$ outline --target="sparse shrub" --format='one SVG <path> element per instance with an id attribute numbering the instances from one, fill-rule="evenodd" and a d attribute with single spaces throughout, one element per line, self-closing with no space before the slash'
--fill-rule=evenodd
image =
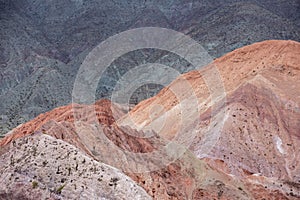
<path id="1" fill-rule="evenodd" d="M 65 186 L 66 185 L 61 185 L 56 191 L 57 194 L 61 194 L 62 191 Z"/>
<path id="2" fill-rule="evenodd" d="M 38 182 L 34 181 L 33 180 L 32 185 L 33 189 L 37 188 L 38 186 Z"/>

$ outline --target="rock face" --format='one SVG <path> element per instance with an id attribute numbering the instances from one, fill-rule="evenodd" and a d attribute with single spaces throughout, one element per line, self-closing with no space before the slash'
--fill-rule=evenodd
<path id="1" fill-rule="evenodd" d="M 189 72 L 176 80 L 168 87 L 164 89 L 156 96 L 140 103 L 131 111 L 130 115 L 126 115 L 117 122 L 121 125 L 137 127 L 141 130 L 158 130 L 157 125 L 161 125 L 159 135 L 166 138 L 174 138 L 178 130 L 182 129 L 187 131 L 187 137 L 191 135 L 190 129 L 195 129 L 201 133 L 194 137 L 190 149 L 200 158 L 208 158 L 210 165 L 220 169 L 226 173 L 239 177 L 245 177 L 268 187 L 277 188 L 289 196 L 299 196 L 300 170 L 299 162 L 300 158 L 299 149 L 300 117 L 299 106 L 300 102 L 299 95 L 299 86 L 300 68 L 298 54 L 300 47 L 299 43 L 291 41 L 268 41 L 241 48 L 215 60 L 213 64 L 202 70 Z M 213 98 L 214 90 L 219 90 L 220 86 L 208 88 L 208 75 L 219 79 L 216 74 L 211 73 L 213 68 L 217 69 L 222 81 L 224 90 L 227 95 L 222 98 Z M 198 99 L 199 109 L 190 109 L 189 105 L 193 105 L 189 95 L 183 95 L 175 92 L 183 82 L 187 79 Z M 203 148 L 207 134 L 209 138 L 216 139 L 211 150 L 207 152 Z M 201 120 L 194 119 L 189 121 L 184 121 L 183 119 L 197 115 Z M 152 109 L 159 106 L 163 108 L 159 111 Z M 195 126 L 195 121 L 199 124 L 199 128 Z M 174 128 L 174 121 L 179 125 Z M 222 129 L 217 128 L 221 123 Z M 188 112 L 182 110 L 188 108 Z M 292 185 L 297 186 L 292 189 Z"/>
<path id="2" fill-rule="evenodd" d="M 132 180 L 120 171 L 105 164 L 95 161 L 73 146 L 67 143 L 44 134 L 37 134 L 30 137 L 24 137 L 13 141 L 7 148 L 9 149 L 6 153 L 1 152 L 0 159 L 1 166 L 0 173 L 0 199 L 94 199 L 151 199 L 147 193 Z"/>
<path id="3" fill-rule="evenodd" d="M 35 199 L 36 196 L 53 199 L 67 199 L 101 198 L 114 199 L 139 198 L 144 199 L 148 198 L 138 186 L 131 185 L 131 179 L 127 178 L 125 183 L 119 173 L 110 169 L 114 169 L 98 161 L 107 161 L 120 158 L 106 142 L 104 137 L 100 138 L 99 131 L 104 131 L 108 139 L 122 149 L 137 153 L 143 153 L 150 152 L 161 143 L 157 138 L 140 138 L 132 137 L 135 131 L 129 128 L 115 127 L 110 119 L 112 115 L 110 102 L 101 100 L 96 105 L 99 114 L 97 119 L 100 121 L 101 129 L 93 129 L 94 122 L 90 112 L 82 113 L 82 119 L 87 119 L 80 129 L 75 129 L 72 122 L 74 118 L 69 107 L 58 108 L 48 113 L 44 114 L 16 129 L 2 140 L 0 149 L 2 173 L 0 186 L 1 198 L 5 199 L 9 198 L 14 199 L 20 198 Z M 192 199 L 213 198 L 232 199 L 252 199 L 252 193 L 257 191 L 255 184 L 233 179 L 228 175 L 211 167 L 204 161 L 200 160 L 188 150 L 180 159 L 158 170 L 140 173 L 130 172 L 125 172 L 154 199 Z M 273 191 L 260 188 L 260 193 L 264 196 Z M 124 160 L 120 159 L 110 163 L 123 165 Z M 84 110 L 89 110 L 88 105 Z M 103 184 L 101 186 L 95 183 Z"/>
<path id="4" fill-rule="evenodd" d="M 0 44 L 0 65 L 1 69 L 0 76 L 0 134 L 5 134 L 14 127 L 35 117 L 39 114 L 70 103 L 73 84 L 78 69 L 88 52 L 102 41 L 113 35 L 132 28 L 148 26 L 170 28 L 187 34 L 204 46 L 212 57 L 218 57 L 239 47 L 256 42 L 269 39 L 286 39 L 299 40 L 299 4 L 297 0 L 285 2 L 279 1 L 268 1 L 260 2 L 253 0 L 199 1 L 154 1 L 136 1 L 109 2 L 102 0 L 82 1 L 62 0 L 48 1 L 16 0 L 10 1 L 0 0 Z M 141 50 L 122 57 L 114 62 L 99 84 L 97 97 L 109 97 L 116 83 L 125 72 L 139 64 L 153 62 L 165 64 L 174 68 L 180 73 L 195 69 L 183 60 L 167 52 L 158 51 Z M 162 87 L 157 86 L 151 89 L 147 87 L 131 102 L 135 104 L 149 96 L 154 96 Z"/>
<path id="5" fill-rule="evenodd" d="M 25 155 L 17 151 L 18 145 L 26 140 L 38 143 L 45 140 L 54 141 L 67 146 L 66 142 L 76 147 L 67 147 L 83 153 L 93 163 L 103 162 L 120 169 L 140 186 L 154 199 L 300 199 L 299 159 L 300 128 L 299 91 L 300 70 L 299 61 L 300 43 L 292 41 L 266 41 L 241 48 L 217 59 L 205 68 L 182 75 L 154 97 L 141 102 L 127 114 L 122 107 L 107 100 L 96 101 L 95 105 L 72 105 L 61 107 L 40 115 L 35 119 L 16 128 L 0 141 L 1 169 L 5 166 L 4 174 L 13 172 L 15 168 L 11 164 L 10 155 Z M 177 158 L 153 170 L 152 166 L 158 166 L 170 156 L 168 151 L 159 151 L 163 147 L 168 146 L 171 142 L 183 144 L 186 148 Z M 56 194 L 54 185 L 47 185 L 48 180 L 37 183 L 50 189 L 41 193 L 54 198 L 63 198 L 67 193 Z M 31 161 L 31 165 L 26 165 L 15 173 L 23 174 L 33 167 L 38 170 L 42 169 L 42 165 L 35 166 Z M 11 179 L 11 186 L 0 185 L 5 190 L 2 195 L 13 195 L 6 190 L 18 183 L 17 179 Z M 146 157 L 146 153 L 159 152 L 158 157 Z M 32 152 L 33 145 L 29 144 L 27 152 Z M 142 168 L 147 165 L 149 170 L 133 170 Z M 134 190 L 140 195 L 144 194 L 142 190 Z M 23 188 L 33 187 L 28 182 Z M 60 163 L 67 163 L 61 156 Z M 85 192 L 89 194 L 91 190 L 87 188 Z M 42 164 L 42 160 L 32 160 L 35 161 Z M 51 146 L 52 152 L 57 145 Z M 123 195 L 126 191 L 118 191 Z M 183 86 L 188 85 L 189 91 Z M 142 155 L 142 160 L 136 155 Z M 107 191 L 103 185 L 99 186 Z M 14 165 L 18 159 L 13 160 Z M 71 187 L 71 183 L 65 186 Z"/>

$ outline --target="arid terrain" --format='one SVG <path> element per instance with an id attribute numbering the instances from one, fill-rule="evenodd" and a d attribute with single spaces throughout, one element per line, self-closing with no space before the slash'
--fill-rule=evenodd
<path id="1" fill-rule="evenodd" d="M 71 104 L 57 108 L 42 114 L 10 131 L 0 142 L 0 199 L 164 199 L 219 199 L 233 200 L 237 199 L 295 200 L 300 198 L 300 59 L 300 43 L 292 40 L 268 40 L 239 48 L 218 58 L 203 68 L 182 74 L 156 95 L 137 104 L 127 112 L 123 105 L 116 104 L 107 99 L 100 99 L 92 105 Z"/>
<path id="2" fill-rule="evenodd" d="M 129 29 L 141 27 L 158 27 L 171 29 L 182 32 L 197 41 L 205 48 L 212 58 L 216 58 L 243 46 L 266 40 L 293 40 L 299 42 L 300 10 L 299 0 L 266 0 L 262 1 L 252 0 L 198 0 L 162 0 L 158 1 L 150 0 L 145 1 L 135 0 L 110 1 L 102 0 L 0 0 L 0 125 L 0 137 L 19 125 L 33 119 L 40 114 L 60 106 L 67 105 L 72 102 L 71 94 L 77 72 L 86 55 L 101 42 L 114 35 Z M 128 70 L 143 63 L 157 62 L 172 67 L 180 73 L 184 73 L 195 69 L 195 66 L 189 64 L 181 58 L 166 51 L 145 49 L 128 53 L 115 61 L 103 76 L 99 83 L 96 95 L 98 100 L 103 97 L 109 98 L 116 83 Z M 142 88 L 132 101 L 133 105 L 156 94 L 163 88 L 160 84 L 155 86 Z"/>

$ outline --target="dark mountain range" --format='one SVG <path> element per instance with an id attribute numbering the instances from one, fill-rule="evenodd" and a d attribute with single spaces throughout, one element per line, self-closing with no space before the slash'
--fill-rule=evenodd
<path id="1" fill-rule="evenodd" d="M 38 115 L 55 107 L 71 103 L 71 95 L 75 77 L 78 69 L 87 54 L 102 41 L 113 35 L 132 28 L 150 26 L 169 28 L 182 32 L 190 36 L 201 44 L 213 58 L 218 57 L 239 47 L 256 42 L 271 39 L 288 39 L 299 41 L 299 0 L 283 1 L 228 0 L 222 1 L 178 1 L 138 1 L 130 0 L 126 1 L 82 0 L 38 0 L 0 0 L 0 125 L 0 134 L 4 134 L 14 127 Z M 168 65 L 182 73 L 195 68 L 177 56 L 161 51 L 140 50 L 124 56 L 117 60 L 101 80 L 96 94 L 97 98 L 104 97 L 109 97 L 114 86 L 120 77 L 129 69 L 142 63 L 152 61 Z M 136 104 L 141 100 L 157 93 L 162 87 L 157 85 L 155 86 L 142 88 L 132 102 Z M 162 59 L 165 55 L 169 59 Z"/>

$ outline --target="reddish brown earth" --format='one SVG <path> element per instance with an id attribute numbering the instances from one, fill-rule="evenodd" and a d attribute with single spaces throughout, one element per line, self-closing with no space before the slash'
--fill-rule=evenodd
<path id="1" fill-rule="evenodd" d="M 125 124 L 142 129 L 155 129 L 161 119 L 155 116 L 167 115 L 164 125 L 159 134 L 167 138 L 172 138 L 178 128 L 174 128 L 174 121 L 179 122 L 185 117 L 180 110 L 176 110 L 176 105 L 181 103 L 178 96 L 173 93 L 184 80 L 188 80 L 198 98 L 200 118 L 200 127 L 204 128 L 211 124 L 221 123 L 213 118 L 223 112 L 226 112 L 227 117 L 218 140 L 211 152 L 203 155 L 201 149 L 201 138 L 196 136 L 190 148 L 200 158 L 209 158 L 209 164 L 229 174 L 246 178 L 250 181 L 259 183 L 284 190 L 287 195 L 299 196 L 300 176 L 300 151 L 299 147 L 300 143 L 300 59 L 300 43 L 291 41 L 266 41 L 241 48 L 215 60 L 213 64 L 201 70 L 188 73 L 178 79 L 156 96 L 141 103 L 128 115 L 118 123 Z M 209 97 L 210 91 L 206 84 L 206 74 L 211 75 L 214 67 L 219 72 L 225 89 L 226 96 L 225 103 L 218 106 L 218 101 Z M 153 114 L 153 108 L 158 106 L 165 108 L 158 114 Z M 192 123 L 181 124 L 181 126 L 191 127 Z M 283 185 L 282 183 L 293 182 L 294 184 Z M 129 117 L 135 124 L 128 122 Z M 167 112 L 173 113 L 168 117 Z M 178 116 L 173 118 L 175 112 Z M 184 100 L 189 98 L 184 96 Z"/>
<path id="2" fill-rule="evenodd" d="M 81 105 L 71 105 L 55 109 L 39 116 L 33 120 L 18 127 L 0 141 L 0 155 L 7 150 L 13 140 L 39 132 L 49 134 L 55 138 L 63 140 L 77 147 L 94 159 L 105 162 L 107 158 L 116 159 L 103 139 L 98 136 L 99 131 L 104 133 L 107 138 L 120 148 L 131 152 L 140 153 L 152 152 L 171 139 L 176 139 L 178 130 L 182 127 L 187 137 L 191 130 L 196 130 L 198 134 L 193 138 L 189 147 L 190 151 L 185 152 L 179 159 L 163 168 L 150 172 L 137 173 L 124 171 L 141 186 L 155 199 L 296 199 L 300 198 L 300 126 L 300 56 L 300 44 L 292 41 L 267 41 L 248 46 L 234 51 L 216 60 L 210 65 L 201 70 L 189 72 L 180 77 L 163 90 L 156 96 L 140 103 L 128 114 L 124 113 L 122 107 L 105 100 L 98 101 L 95 106 Z M 207 133 L 217 136 L 210 151 L 203 151 L 202 147 L 206 145 L 204 138 Z M 150 130 L 157 132 L 147 139 L 133 136 L 143 134 Z M 195 94 L 198 101 L 196 106 L 191 98 L 191 92 Z M 187 80 L 192 90 L 187 90 L 182 86 Z M 74 118 L 80 119 L 80 125 L 76 127 L 74 123 Z M 219 98 L 215 98 L 214 94 L 225 94 Z M 99 128 L 94 127 L 95 122 L 99 123 Z M 217 80 L 218 73 L 221 80 Z M 96 115 L 91 111 L 96 110 Z"/>

